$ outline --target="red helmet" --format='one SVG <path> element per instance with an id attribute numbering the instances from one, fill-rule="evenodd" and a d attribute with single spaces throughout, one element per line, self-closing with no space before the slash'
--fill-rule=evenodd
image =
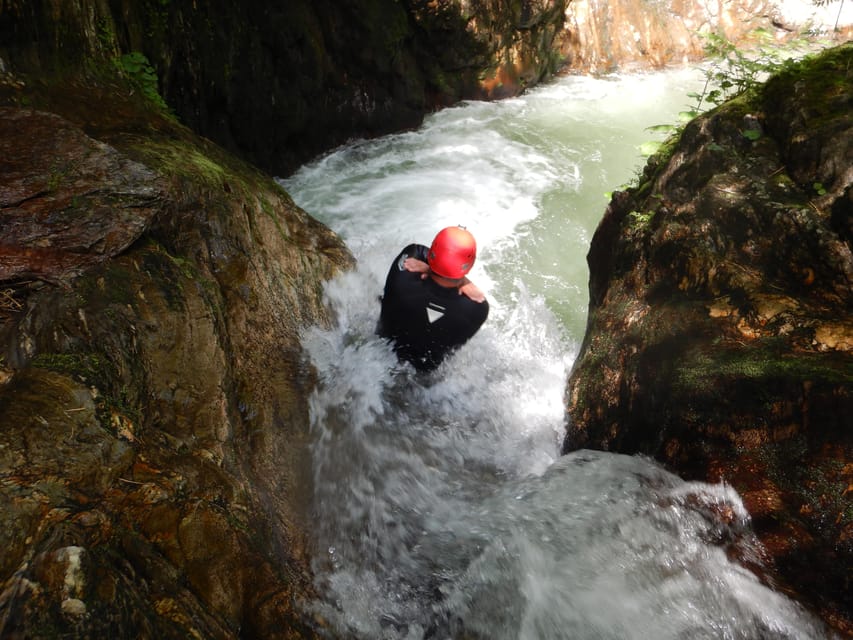
<path id="1" fill-rule="evenodd" d="M 435 237 L 428 253 L 428 263 L 432 271 L 442 277 L 453 279 L 461 279 L 469 272 L 473 265 L 476 257 L 476 243 L 472 234 L 464 228 L 459 226 L 443 228 Z"/>

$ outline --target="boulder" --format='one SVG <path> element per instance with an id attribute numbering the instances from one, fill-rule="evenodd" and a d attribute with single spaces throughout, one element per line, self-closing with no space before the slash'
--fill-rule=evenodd
<path id="1" fill-rule="evenodd" d="M 272 179 L 199 138 L 167 116 L 136 106 L 137 96 L 105 89 L 62 115 L 30 109 L 0 107 L 0 199 L 0 471 L 0 637 L 277 638 L 314 637 L 320 625 L 302 605 L 313 594 L 305 549 L 311 526 L 304 509 L 308 398 L 313 376 L 298 342 L 302 327 L 330 320 L 322 300 L 322 282 L 354 262 L 339 238 L 299 209 Z"/>
<path id="2" fill-rule="evenodd" d="M 590 303 L 587 332 L 567 387 L 568 423 L 564 449 L 593 448 L 650 455 L 687 478 L 729 483 L 742 495 L 767 555 L 765 577 L 811 606 L 840 631 L 850 634 L 853 617 L 849 567 L 853 565 L 853 430 L 853 260 L 850 222 L 853 215 L 853 88 L 849 76 L 853 47 L 850 43 L 799 64 L 769 80 L 760 91 L 729 102 L 689 123 L 680 135 L 649 161 L 637 187 L 615 193 L 589 247 Z"/>

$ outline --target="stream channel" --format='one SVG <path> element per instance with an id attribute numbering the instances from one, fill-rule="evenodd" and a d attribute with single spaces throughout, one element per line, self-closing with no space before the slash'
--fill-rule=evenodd
<path id="1" fill-rule="evenodd" d="M 319 386 L 311 399 L 314 565 L 321 600 L 311 606 L 328 624 L 331 636 L 365 639 L 471 638 L 492 640 L 771 639 L 828 637 L 823 625 L 783 594 L 762 583 L 746 566 L 761 566 L 761 551 L 740 498 L 730 486 L 683 481 L 648 459 L 587 450 L 559 456 L 564 429 L 564 386 L 585 331 L 587 300 L 587 247 L 612 191 L 631 182 L 645 164 L 638 147 L 663 136 L 646 128 L 676 122 L 704 81 L 698 70 L 685 69 L 597 78 L 570 75 L 501 103 L 467 102 L 429 116 L 419 129 L 367 141 L 355 141 L 305 166 L 280 182 L 299 205 L 340 234 L 358 259 L 358 268 L 330 282 L 325 291 L 338 319 L 333 330 L 311 329 L 302 340 L 319 375 Z M 490 298 L 490 317 L 478 334 L 433 374 L 425 377 L 398 363 L 391 349 L 374 334 L 384 280 L 394 255 L 409 242 L 428 244 L 442 226 L 464 224 L 478 240 L 479 256 L 470 276 Z"/>

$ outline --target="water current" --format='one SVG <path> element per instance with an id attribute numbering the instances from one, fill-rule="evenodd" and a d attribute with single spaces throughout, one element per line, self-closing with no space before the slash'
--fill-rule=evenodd
<path id="1" fill-rule="evenodd" d="M 565 77 L 517 98 L 495 103 L 470 102 L 434 114 L 417 130 L 350 144 L 307 165 L 281 182 L 298 204 L 339 233 L 359 260 L 357 269 L 329 282 L 325 292 L 338 320 L 332 330 L 310 329 L 302 340 L 320 377 L 311 401 L 314 563 L 321 600 L 311 606 L 327 622 L 330 636 L 369 639 L 472 638 L 496 640 L 601 639 L 824 638 L 824 628 L 794 602 L 758 579 L 748 567 L 761 567 L 761 549 L 750 530 L 750 518 L 736 492 L 728 486 L 684 482 L 648 459 L 585 450 L 560 457 L 566 379 L 584 333 L 587 302 L 586 250 L 611 191 L 631 181 L 643 165 L 639 145 L 661 137 L 645 128 L 675 121 L 701 83 L 698 71 L 678 71 L 601 78 Z M 374 335 L 380 293 L 392 258 L 409 242 L 428 244 L 439 228 L 456 224 L 468 226 L 479 242 L 478 260 L 470 276 L 490 297 L 491 315 L 481 331 L 435 373 L 425 377 L 398 363 L 389 346 Z"/>

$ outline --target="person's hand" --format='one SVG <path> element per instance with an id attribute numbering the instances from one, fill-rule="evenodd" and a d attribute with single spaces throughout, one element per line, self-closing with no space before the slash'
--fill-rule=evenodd
<path id="1" fill-rule="evenodd" d="M 466 278 L 465 278 L 462 285 L 458 289 L 460 295 L 465 295 L 474 302 L 481 303 L 486 300 L 484 293 L 472 282 Z"/>
<path id="2" fill-rule="evenodd" d="M 483 303 L 486 299 L 485 294 L 472 282 L 466 276 L 458 288 L 459 295 L 464 295 L 473 301 L 479 303 Z M 403 263 L 404 268 L 409 272 L 420 273 L 422 279 L 428 278 L 429 272 L 429 267 L 428 263 L 412 257 L 408 257 Z"/>
<path id="3" fill-rule="evenodd" d="M 429 267 L 428 263 L 422 261 L 412 257 L 407 257 L 403 264 L 404 268 L 408 271 L 422 274 L 421 278 L 426 278 L 429 271 Z"/>

